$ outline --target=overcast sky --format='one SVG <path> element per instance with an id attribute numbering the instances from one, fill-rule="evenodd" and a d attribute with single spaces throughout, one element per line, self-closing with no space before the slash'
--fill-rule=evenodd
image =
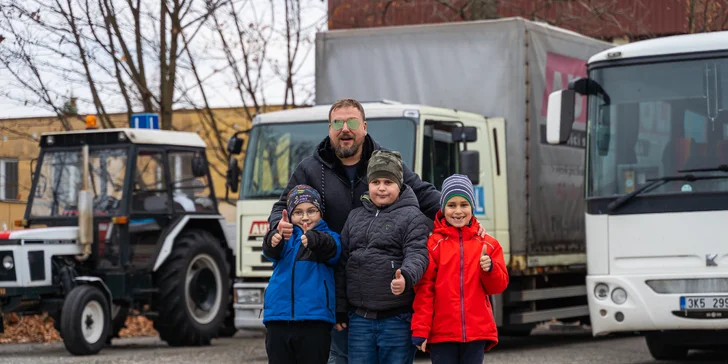
<path id="1" fill-rule="evenodd" d="M 212 80 L 215 85 L 208 90 L 208 95 L 211 99 L 212 107 L 227 107 L 242 106 L 236 91 L 232 87 L 228 74 Z M 326 30 L 326 24 L 327 0 L 301 0 L 303 12 L 302 24 L 309 26 L 311 39 L 315 39 L 315 32 L 312 27 L 318 25 L 319 29 Z M 52 112 L 46 109 L 31 105 L 24 105 L 0 96 L 0 119 L 42 116 L 55 116 Z M 311 49 L 302 60 L 301 70 L 298 78 L 299 82 L 305 83 L 308 93 L 298 91 L 296 97 L 297 104 L 301 99 L 313 101 L 315 58 L 313 44 Z M 265 95 L 267 104 L 277 104 L 282 103 L 284 83 L 272 76 L 268 78 Z M 285 48 L 283 44 L 278 44 L 269 49 L 269 55 L 285 63 Z M 260 14 L 270 10 L 269 0 L 250 0 L 256 4 L 256 11 Z M 88 95 L 87 87 L 76 86 L 64 92 L 73 92 L 74 96 Z M 276 19 L 284 18 L 282 13 L 284 8 L 281 0 L 272 0 L 277 3 L 275 14 L 281 13 Z M 8 79 L 13 75 L 8 75 L 5 70 L 0 69 L 0 82 L 7 85 Z M 80 107 L 79 113 L 83 114 L 93 111 Z M 63 87 L 63 79 L 52 80 Z M 204 39 L 214 34 L 200 36 L 195 39 Z M 216 66 L 211 63 L 207 65 L 208 70 Z"/>

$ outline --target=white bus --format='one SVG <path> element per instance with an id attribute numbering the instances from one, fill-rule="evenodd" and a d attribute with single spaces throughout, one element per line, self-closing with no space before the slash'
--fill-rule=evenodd
<path id="1" fill-rule="evenodd" d="M 642 332 L 653 357 L 657 359 L 681 359 L 692 349 L 728 343 L 728 242 L 724 234 L 728 219 L 728 31 L 669 37 L 637 42 L 609 49 L 591 57 L 587 64 L 587 77 L 572 81 L 567 90 L 553 92 L 549 99 L 547 140 L 554 145 L 568 142 L 573 122 L 575 96 L 587 95 L 588 134 L 585 174 L 587 253 L 587 293 L 592 329 L 595 336 L 618 332 Z"/>

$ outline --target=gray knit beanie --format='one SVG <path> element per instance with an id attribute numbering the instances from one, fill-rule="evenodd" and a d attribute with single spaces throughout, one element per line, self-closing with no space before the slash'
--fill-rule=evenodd
<path id="1" fill-rule="evenodd" d="M 370 157 L 367 170 L 367 176 L 368 182 L 378 178 L 386 178 L 396 182 L 401 190 L 403 181 L 403 171 L 401 154 L 395 151 L 375 150 Z"/>
<path id="2" fill-rule="evenodd" d="M 459 174 L 454 174 L 444 180 L 442 187 L 441 204 L 441 210 L 443 213 L 447 203 L 452 197 L 459 196 L 465 198 L 470 204 L 472 209 L 474 209 L 474 193 L 473 184 L 467 176 Z"/>

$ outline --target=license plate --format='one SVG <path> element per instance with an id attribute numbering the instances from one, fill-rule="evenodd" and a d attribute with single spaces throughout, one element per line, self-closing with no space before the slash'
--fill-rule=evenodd
<path id="1" fill-rule="evenodd" d="M 681 310 L 728 310 L 728 295 L 721 296 L 680 296 L 680 306 Z"/>

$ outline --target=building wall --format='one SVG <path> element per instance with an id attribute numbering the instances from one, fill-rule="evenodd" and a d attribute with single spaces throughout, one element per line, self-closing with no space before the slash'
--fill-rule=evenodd
<path id="1" fill-rule="evenodd" d="M 0 232 L 5 221 L 8 229 L 13 228 L 13 221 L 23 218 L 26 203 L 31 187 L 31 167 L 39 152 L 38 137 L 45 132 L 58 132 L 64 130 L 59 120 L 55 117 L 0 119 L 0 160 L 18 160 L 18 177 L 17 196 L 7 196 L 6 200 L 0 201 Z M 222 145 L 216 141 L 215 134 L 203 113 L 192 110 L 175 111 L 172 124 L 175 130 L 198 133 L 207 142 L 207 157 L 210 163 L 214 189 L 220 203 L 221 211 L 226 212 L 226 218 L 233 220 L 234 209 L 228 208 L 229 205 L 222 201 L 225 195 L 225 173 L 227 169 L 227 161 L 221 151 L 226 148 L 227 139 L 236 131 L 249 129 L 251 124 L 243 108 L 221 108 L 213 110 L 220 134 L 224 137 Z M 115 114 L 110 116 L 116 127 L 128 127 L 127 114 Z M 85 123 L 79 119 L 72 122 L 72 129 L 77 130 L 85 129 Z M 231 192 L 229 196 L 231 202 L 237 200 L 237 195 Z M 281 106 L 270 106 L 265 111 L 279 110 Z M 241 168 L 242 167 L 243 155 L 239 156 Z"/>

